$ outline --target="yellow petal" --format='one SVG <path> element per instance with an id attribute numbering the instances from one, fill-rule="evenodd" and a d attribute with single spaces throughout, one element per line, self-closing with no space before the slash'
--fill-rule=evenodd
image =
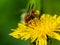
<path id="1" fill-rule="evenodd" d="M 22 40 L 25 39 L 26 40 L 30 38 L 30 35 L 28 33 L 26 34 L 20 37 L 23 37 L 21 38 Z"/>
<path id="2" fill-rule="evenodd" d="M 60 29 L 56 30 L 54 31 L 56 32 L 60 32 Z"/>
<path id="3" fill-rule="evenodd" d="M 37 33 L 34 33 L 31 38 L 31 42 L 35 41 L 37 37 Z"/>
<path id="4" fill-rule="evenodd" d="M 56 23 L 60 23 L 60 17 L 59 15 L 56 21 L 58 22 Z"/>
<path id="5" fill-rule="evenodd" d="M 21 29 L 26 29 L 27 26 L 23 25 L 25 24 L 18 23 L 18 27 L 21 31 Z"/>
<path id="6" fill-rule="evenodd" d="M 39 40 L 39 45 L 47 45 L 47 43 L 46 39 L 44 40 L 43 38 Z"/>
<path id="7" fill-rule="evenodd" d="M 47 45 L 47 41 L 46 36 L 44 37 L 42 37 L 36 40 L 36 45 Z"/>
<path id="8" fill-rule="evenodd" d="M 9 35 L 14 37 L 15 38 L 19 39 L 20 37 L 19 33 L 17 32 L 12 32 L 14 33 L 10 33 Z"/>
<path id="9" fill-rule="evenodd" d="M 56 39 L 60 41 L 60 35 L 54 32 L 51 32 L 46 35 L 49 35 L 51 37 Z"/>
<path id="10" fill-rule="evenodd" d="M 53 19 L 56 19 L 57 17 L 56 13 L 53 17 Z"/>

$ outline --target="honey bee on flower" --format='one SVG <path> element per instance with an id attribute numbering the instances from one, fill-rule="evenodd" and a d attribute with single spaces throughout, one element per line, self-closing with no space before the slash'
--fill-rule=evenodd
<path id="1" fill-rule="evenodd" d="M 24 19 L 23 18 L 24 23 L 26 23 L 27 24 L 30 20 L 36 17 L 38 17 L 39 19 L 40 14 L 39 10 L 35 10 L 34 8 L 34 4 L 30 5 L 29 6 L 28 11 L 23 14 L 22 16 L 25 16 L 23 17 Z"/>
<path id="2" fill-rule="evenodd" d="M 27 39 L 31 39 L 31 43 L 33 43 L 35 40 L 36 44 L 37 45 L 47 45 L 47 36 L 52 37 L 50 38 L 54 38 L 60 41 L 60 34 L 56 33 L 57 31 L 60 32 L 60 16 L 57 17 L 57 15 L 52 16 L 48 14 L 45 14 L 41 15 L 40 19 L 36 17 L 35 18 L 30 20 L 30 22 L 29 20 L 27 25 L 23 23 L 18 23 L 18 28 L 14 29 L 14 32 L 10 33 L 9 35 L 14 37 L 15 38 L 19 39 L 19 38 L 27 40 Z"/>

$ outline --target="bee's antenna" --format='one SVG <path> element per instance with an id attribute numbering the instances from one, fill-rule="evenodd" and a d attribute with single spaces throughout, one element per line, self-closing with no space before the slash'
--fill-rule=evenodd
<path id="1" fill-rule="evenodd" d="M 34 7 L 34 4 L 29 4 L 28 11 L 26 12 L 32 11 Z"/>
<path id="2" fill-rule="evenodd" d="M 30 5 L 29 3 L 28 11 L 27 12 L 31 11 L 30 10 L 31 3 Z"/>
<path id="3" fill-rule="evenodd" d="M 31 5 L 31 11 L 34 7 L 34 4 Z"/>
<path id="4" fill-rule="evenodd" d="M 35 4 L 32 4 L 29 11 L 30 17 L 32 12 L 33 11 L 34 5 Z"/>

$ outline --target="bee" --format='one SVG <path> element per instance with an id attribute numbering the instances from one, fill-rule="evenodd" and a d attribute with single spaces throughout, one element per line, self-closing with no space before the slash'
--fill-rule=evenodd
<path id="1" fill-rule="evenodd" d="M 30 5 L 28 11 L 25 16 L 24 18 L 24 22 L 27 23 L 32 19 L 36 17 L 39 17 L 40 13 L 38 10 L 34 10 L 33 7 L 34 9 L 34 5 L 32 5 L 30 9 Z"/>

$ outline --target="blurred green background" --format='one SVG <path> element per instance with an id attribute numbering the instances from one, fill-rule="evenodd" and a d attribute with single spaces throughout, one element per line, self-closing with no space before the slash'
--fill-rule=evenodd
<path id="1" fill-rule="evenodd" d="M 17 23 L 20 22 L 20 18 L 21 12 L 22 9 L 26 9 L 27 5 L 29 0 L 0 0 L 0 45 L 29 45 L 29 41 L 28 40 L 26 41 L 20 40 L 19 38 L 19 40 L 9 36 L 9 32 L 10 33 L 12 28 L 16 28 L 17 27 Z M 60 12 L 60 0 L 41 0 L 41 7 L 42 13 L 54 14 L 58 14 L 59 16 Z M 60 42 L 54 39 L 50 40 L 52 41 L 50 45 L 60 45 Z"/>

